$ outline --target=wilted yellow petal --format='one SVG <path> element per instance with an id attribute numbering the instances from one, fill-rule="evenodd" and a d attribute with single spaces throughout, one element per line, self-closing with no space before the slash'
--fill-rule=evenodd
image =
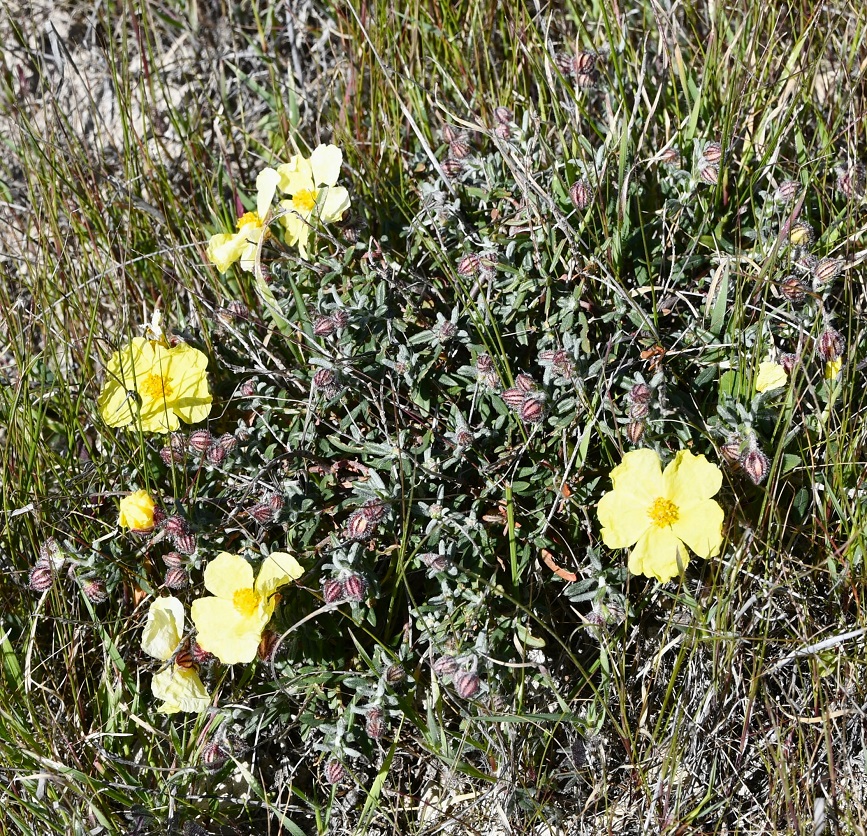
<path id="1" fill-rule="evenodd" d="M 155 698 L 165 701 L 159 709 L 160 713 L 171 714 L 180 711 L 198 713 L 207 709 L 210 705 L 211 700 L 197 672 L 193 669 L 185 669 L 175 664 L 154 675 L 152 679 L 152 691 Z"/>
<path id="2" fill-rule="evenodd" d="M 145 653 L 162 661 L 168 660 L 176 650 L 183 634 L 184 616 L 183 604 L 176 598 L 172 596 L 156 599 L 150 606 L 146 623 L 142 635 L 141 646 Z"/>
<path id="3" fill-rule="evenodd" d="M 761 393 L 786 386 L 788 378 L 785 369 L 779 364 L 768 361 L 760 363 L 755 385 L 757 392 Z"/>

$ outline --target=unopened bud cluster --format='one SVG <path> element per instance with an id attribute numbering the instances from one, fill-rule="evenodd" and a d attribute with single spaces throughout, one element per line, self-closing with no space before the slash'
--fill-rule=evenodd
<path id="1" fill-rule="evenodd" d="M 223 463 L 228 453 L 232 452 L 238 445 L 238 440 L 233 434 L 227 432 L 217 438 L 206 429 L 192 431 L 187 437 L 180 433 L 173 433 L 170 438 L 169 444 L 160 450 L 160 455 L 166 465 L 182 463 L 188 455 L 204 460 L 211 464 L 218 465 Z"/>
<path id="2" fill-rule="evenodd" d="M 504 391 L 501 396 L 506 405 L 526 423 L 538 423 L 543 420 L 545 413 L 545 406 L 546 398 L 545 394 L 537 389 L 535 381 L 527 374 L 518 374 L 515 380 L 515 386 Z"/>

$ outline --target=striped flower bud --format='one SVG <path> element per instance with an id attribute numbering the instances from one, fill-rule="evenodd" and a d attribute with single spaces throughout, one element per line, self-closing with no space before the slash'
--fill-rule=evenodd
<path id="1" fill-rule="evenodd" d="M 175 590 L 181 590 L 187 588 L 190 579 L 187 570 L 181 566 L 171 566 L 167 568 L 164 580 L 164 584 L 168 589 Z"/>
<path id="2" fill-rule="evenodd" d="M 682 159 L 681 155 L 678 150 L 672 147 L 670 147 L 663 150 L 659 155 L 658 159 L 664 164 L 671 167 L 680 166 Z"/>
<path id="3" fill-rule="evenodd" d="M 323 597 L 324 601 L 328 604 L 337 604 L 346 599 L 345 591 L 343 582 L 336 579 L 327 579 L 322 583 Z"/>
<path id="4" fill-rule="evenodd" d="M 451 562 L 445 555 L 433 552 L 419 554 L 418 557 L 425 566 L 437 572 L 441 572 L 447 569 Z"/>
<path id="5" fill-rule="evenodd" d="M 702 156 L 704 160 L 711 164 L 717 165 L 721 162 L 723 155 L 723 149 L 720 143 L 716 142 L 711 142 L 706 145 L 702 153 Z"/>
<path id="6" fill-rule="evenodd" d="M 515 379 L 515 384 L 518 389 L 525 393 L 533 392 L 537 387 L 536 383 L 531 376 L 522 373 L 517 375 Z"/>
<path id="7" fill-rule="evenodd" d="M 643 421 L 637 420 L 633 420 L 628 423 L 626 429 L 626 434 L 629 441 L 632 445 L 637 445 L 641 440 L 645 431 L 645 425 Z"/>
<path id="8" fill-rule="evenodd" d="M 458 275 L 466 277 L 471 277 L 476 275 L 479 271 L 481 259 L 478 254 L 470 253 L 463 256 L 458 262 L 456 268 Z"/>
<path id="9" fill-rule="evenodd" d="M 336 785 L 342 782 L 346 776 L 346 771 L 343 765 L 337 759 L 333 758 L 327 761 L 324 771 L 324 776 L 327 782 L 332 785 Z"/>
<path id="10" fill-rule="evenodd" d="M 440 163 L 443 172 L 449 179 L 454 178 L 460 175 L 464 168 L 464 164 L 461 160 L 450 157 Z"/>
<path id="11" fill-rule="evenodd" d="M 320 368 L 314 375 L 312 380 L 314 388 L 322 392 L 329 398 L 334 396 L 339 389 L 336 373 L 332 370 L 327 368 Z"/>
<path id="12" fill-rule="evenodd" d="M 217 442 L 227 454 L 233 451 L 238 446 L 238 440 L 234 434 L 227 432 L 220 436 Z"/>
<path id="13" fill-rule="evenodd" d="M 805 300 L 807 292 L 807 287 L 805 283 L 799 276 L 793 275 L 789 275 L 782 280 L 780 284 L 780 291 L 784 298 L 791 303 L 797 305 L 802 304 Z"/>
<path id="14" fill-rule="evenodd" d="M 447 123 L 442 126 L 442 136 L 445 143 L 450 144 L 456 140 L 460 135 L 460 131 L 453 125 Z"/>
<path id="15" fill-rule="evenodd" d="M 442 655 L 434 662 L 432 667 L 434 672 L 438 677 L 443 678 L 454 674 L 458 667 L 456 659 L 450 655 Z"/>
<path id="16" fill-rule="evenodd" d="M 182 534 L 179 534 L 174 537 L 174 543 L 177 551 L 183 554 L 190 555 L 194 554 L 197 548 L 197 544 L 195 536 L 191 533 L 186 533 Z"/>
<path id="17" fill-rule="evenodd" d="M 336 326 L 331 316 L 320 316 L 315 321 L 313 325 L 313 331 L 316 336 L 327 336 L 331 334 L 336 330 Z"/>
<path id="18" fill-rule="evenodd" d="M 514 411 L 520 410 L 526 396 L 526 391 L 516 387 L 505 390 L 502 394 L 501 397 L 508 407 Z"/>
<path id="19" fill-rule="evenodd" d="M 774 196 L 774 200 L 779 203 L 786 204 L 791 203 L 797 195 L 801 187 L 800 181 L 788 179 L 781 182 L 775 191 Z"/>
<path id="20" fill-rule="evenodd" d="M 541 393 L 526 394 L 520 408 L 519 413 L 521 420 L 527 423 L 537 423 L 543 420 L 545 412 L 544 398 Z"/>
<path id="21" fill-rule="evenodd" d="M 842 270 L 843 264 L 842 259 L 824 258 L 817 263 L 813 269 L 813 274 L 816 281 L 821 285 L 828 284 L 839 276 Z"/>
<path id="22" fill-rule="evenodd" d="M 102 603 L 108 599 L 108 594 L 104 583 L 98 579 L 90 579 L 82 582 L 82 591 L 89 601 L 94 604 Z"/>
<path id="23" fill-rule="evenodd" d="M 29 580 L 29 585 L 30 589 L 36 592 L 44 592 L 52 586 L 54 581 L 55 573 L 51 565 L 48 562 L 38 561 L 30 571 Z"/>
<path id="24" fill-rule="evenodd" d="M 701 181 L 709 185 L 717 185 L 719 178 L 719 167 L 713 164 L 705 162 L 700 164 L 698 174 Z"/>
<path id="25" fill-rule="evenodd" d="M 392 685 L 398 685 L 406 679 L 406 672 L 402 665 L 398 664 L 391 664 L 385 671 L 384 675 L 387 682 Z"/>
<path id="26" fill-rule="evenodd" d="M 501 124 L 507 124 L 513 121 L 514 117 L 513 113 L 509 108 L 502 106 L 497 106 L 494 111 L 494 115 L 497 122 Z"/>
<path id="27" fill-rule="evenodd" d="M 183 567 L 186 562 L 180 553 L 175 551 L 171 551 L 162 556 L 162 559 L 165 565 L 170 568 L 177 567 Z"/>
<path id="28" fill-rule="evenodd" d="M 783 368 L 787 375 L 791 375 L 793 371 L 800 361 L 799 355 L 792 353 L 782 353 L 779 358 L 779 363 Z"/>
<path id="29" fill-rule="evenodd" d="M 581 210 L 585 210 L 592 202 L 595 193 L 586 178 L 573 183 L 569 190 L 571 202 L 576 209 Z"/>
<path id="30" fill-rule="evenodd" d="M 175 537 L 179 535 L 189 533 L 190 529 L 188 524 L 182 516 L 178 515 L 172 515 L 166 517 L 163 521 L 162 526 L 163 530 L 171 537 Z"/>
<path id="31" fill-rule="evenodd" d="M 273 521 L 274 515 L 273 510 L 268 502 L 258 502 L 247 509 L 247 513 L 260 524 L 265 525 Z"/>
<path id="32" fill-rule="evenodd" d="M 816 346 L 816 350 L 819 357 L 825 363 L 835 361 L 842 357 L 845 349 L 845 340 L 840 332 L 830 327 L 826 326 L 818 338 Z"/>
<path id="33" fill-rule="evenodd" d="M 225 448 L 216 440 L 208 449 L 206 453 L 206 458 L 208 462 L 214 465 L 220 465 L 225 459 L 227 454 Z"/>
<path id="34" fill-rule="evenodd" d="M 815 241 L 815 234 L 812 227 L 808 222 L 800 221 L 790 227 L 788 235 L 789 240 L 792 245 L 802 247 L 810 247 Z"/>
<path id="35" fill-rule="evenodd" d="M 347 327 L 351 318 L 348 313 L 342 309 L 338 309 L 332 312 L 331 317 L 336 329 L 341 330 Z"/>
<path id="36" fill-rule="evenodd" d="M 742 469 L 754 484 L 757 485 L 763 481 L 767 475 L 770 465 L 768 458 L 758 447 L 753 446 L 741 457 L 740 462 Z"/>
<path id="37" fill-rule="evenodd" d="M 188 447 L 193 452 L 200 455 L 206 454 L 211 445 L 215 442 L 211 433 L 205 429 L 200 429 L 191 433 L 187 440 Z"/>
<path id="38" fill-rule="evenodd" d="M 383 710 L 377 707 L 374 707 L 368 710 L 365 721 L 365 730 L 367 734 L 371 739 L 378 740 L 383 736 L 385 729 L 385 722 Z"/>
<path id="39" fill-rule="evenodd" d="M 366 598 L 368 587 L 367 581 L 359 574 L 353 573 L 346 577 L 343 582 L 344 599 L 362 604 Z"/>
<path id="40" fill-rule="evenodd" d="M 465 135 L 462 134 L 449 143 L 449 153 L 453 158 L 461 160 L 465 159 L 470 155 L 471 147 Z"/>
<path id="41" fill-rule="evenodd" d="M 272 494 L 267 501 L 275 517 L 281 513 L 285 505 L 285 500 L 282 494 Z"/>
<path id="42" fill-rule="evenodd" d="M 465 700 L 469 700 L 478 693 L 480 686 L 480 680 L 476 673 L 469 671 L 459 671 L 454 674 L 453 683 L 458 696 Z"/>
<path id="43" fill-rule="evenodd" d="M 212 740 L 203 748 L 201 758 L 202 765 L 208 773 L 216 773 L 225 765 L 228 760 L 228 752 L 219 745 L 216 741 Z"/>
<path id="44" fill-rule="evenodd" d="M 364 503 L 360 510 L 363 515 L 370 521 L 377 523 L 381 521 L 385 517 L 387 510 L 387 506 L 380 499 L 370 499 Z"/>
<path id="45" fill-rule="evenodd" d="M 368 519 L 363 513 L 356 511 L 348 518 L 344 534 L 347 539 L 354 540 L 361 540 L 372 537 L 375 533 L 377 527 L 376 523 Z"/>

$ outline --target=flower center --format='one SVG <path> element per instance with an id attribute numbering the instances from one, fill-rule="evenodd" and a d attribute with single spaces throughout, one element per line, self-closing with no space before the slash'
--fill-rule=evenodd
<path id="1" fill-rule="evenodd" d="M 139 386 L 139 393 L 154 401 L 162 400 L 165 401 L 171 397 L 173 391 L 171 385 L 167 383 L 162 376 L 151 372 L 147 374 Z"/>
<path id="2" fill-rule="evenodd" d="M 233 604 L 236 610 L 243 616 L 248 618 L 252 616 L 258 608 L 261 599 L 259 594 L 253 588 L 244 588 L 236 591 L 233 596 Z"/>
<path id="3" fill-rule="evenodd" d="M 292 201 L 293 207 L 302 213 L 308 214 L 314 210 L 319 192 L 315 189 L 311 190 L 303 189 L 292 195 Z"/>
<path id="4" fill-rule="evenodd" d="M 666 498 L 658 497 L 652 504 L 647 512 L 656 527 L 663 528 L 670 526 L 678 521 L 679 517 L 679 507 Z"/>
<path id="5" fill-rule="evenodd" d="M 252 225 L 261 226 L 261 220 L 256 212 L 247 212 L 238 219 L 237 226 L 239 230 L 248 225 Z"/>

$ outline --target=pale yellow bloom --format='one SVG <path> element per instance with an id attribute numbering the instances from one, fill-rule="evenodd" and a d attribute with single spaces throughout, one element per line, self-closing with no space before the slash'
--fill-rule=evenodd
<path id="1" fill-rule="evenodd" d="M 255 212 L 248 212 L 241 216 L 237 223 L 238 231 L 234 233 L 217 233 L 208 240 L 207 257 L 221 273 L 226 273 L 232 264 L 240 260 L 240 266 L 244 271 L 253 272 L 256 252 L 260 240 L 267 228 L 267 222 L 276 188 L 281 179 L 280 175 L 272 168 L 266 168 L 257 175 L 257 208 Z"/>
<path id="2" fill-rule="evenodd" d="M 840 374 L 842 369 L 843 363 L 842 357 L 838 357 L 838 358 L 828 361 L 825 366 L 824 377 L 829 380 L 836 379 Z"/>
<path id="3" fill-rule="evenodd" d="M 195 669 L 186 669 L 174 663 L 152 676 L 152 691 L 155 697 L 163 701 L 158 711 L 168 714 L 180 711 L 189 712 L 200 712 L 209 707 L 211 700 Z M 150 607 L 141 642 L 142 649 L 149 655 L 165 662 L 170 660 L 181 643 L 184 631 L 184 605 L 176 598 L 170 596 L 154 600 Z"/>
<path id="4" fill-rule="evenodd" d="M 282 192 L 290 195 L 290 199 L 280 201 L 280 207 L 289 212 L 280 218 L 287 232 L 287 243 L 291 246 L 297 244 L 302 257 L 307 258 L 307 247 L 311 230 L 311 222 L 315 220 L 325 223 L 339 221 L 350 206 L 349 192 L 344 188 L 336 185 L 342 164 L 342 151 L 334 145 L 319 145 L 308 158 L 301 155 L 294 155 L 289 162 L 278 167 L 280 177 L 279 186 Z"/>
<path id="5" fill-rule="evenodd" d="M 99 396 L 98 404 L 103 420 L 111 427 L 123 427 L 140 420 L 144 432 L 170 432 L 178 429 L 180 419 L 189 424 L 204 420 L 210 414 L 212 397 L 209 391 L 206 373 L 208 360 L 205 354 L 184 343 L 169 348 L 161 343 L 135 337 L 128 346 L 112 355 L 106 367 L 106 378 Z"/>
<path id="6" fill-rule="evenodd" d="M 128 528 L 137 533 L 146 533 L 154 529 L 154 517 L 155 503 L 146 490 L 139 490 L 121 499 L 119 513 L 119 525 L 123 528 Z"/>
<path id="7" fill-rule="evenodd" d="M 621 464 L 611 471 L 613 490 L 603 496 L 597 506 L 598 517 L 603 527 L 601 533 L 604 544 L 613 549 L 634 547 L 629 557 L 629 571 L 665 582 L 680 573 L 689 561 L 686 546 L 704 559 L 719 554 L 723 538 L 722 533 L 723 510 L 711 497 L 719 491 L 722 483 L 722 472 L 702 455 L 696 456 L 685 450 L 679 452 L 663 473 L 658 455 L 648 448 L 626 453 Z"/>
<path id="8" fill-rule="evenodd" d="M 788 378 L 785 369 L 779 364 L 770 361 L 766 361 L 759 364 L 759 369 L 755 384 L 757 392 L 761 393 L 786 386 Z"/>
<path id="9" fill-rule="evenodd" d="M 212 653 L 225 664 L 247 663 L 255 658 L 263 630 L 270 620 L 276 605 L 275 594 L 278 588 L 300 577 L 304 571 L 292 555 L 276 551 L 265 559 L 255 580 L 252 566 L 240 556 L 223 552 L 208 564 L 204 573 L 205 588 L 215 597 L 200 598 L 193 602 L 191 611 L 199 646 Z"/>

